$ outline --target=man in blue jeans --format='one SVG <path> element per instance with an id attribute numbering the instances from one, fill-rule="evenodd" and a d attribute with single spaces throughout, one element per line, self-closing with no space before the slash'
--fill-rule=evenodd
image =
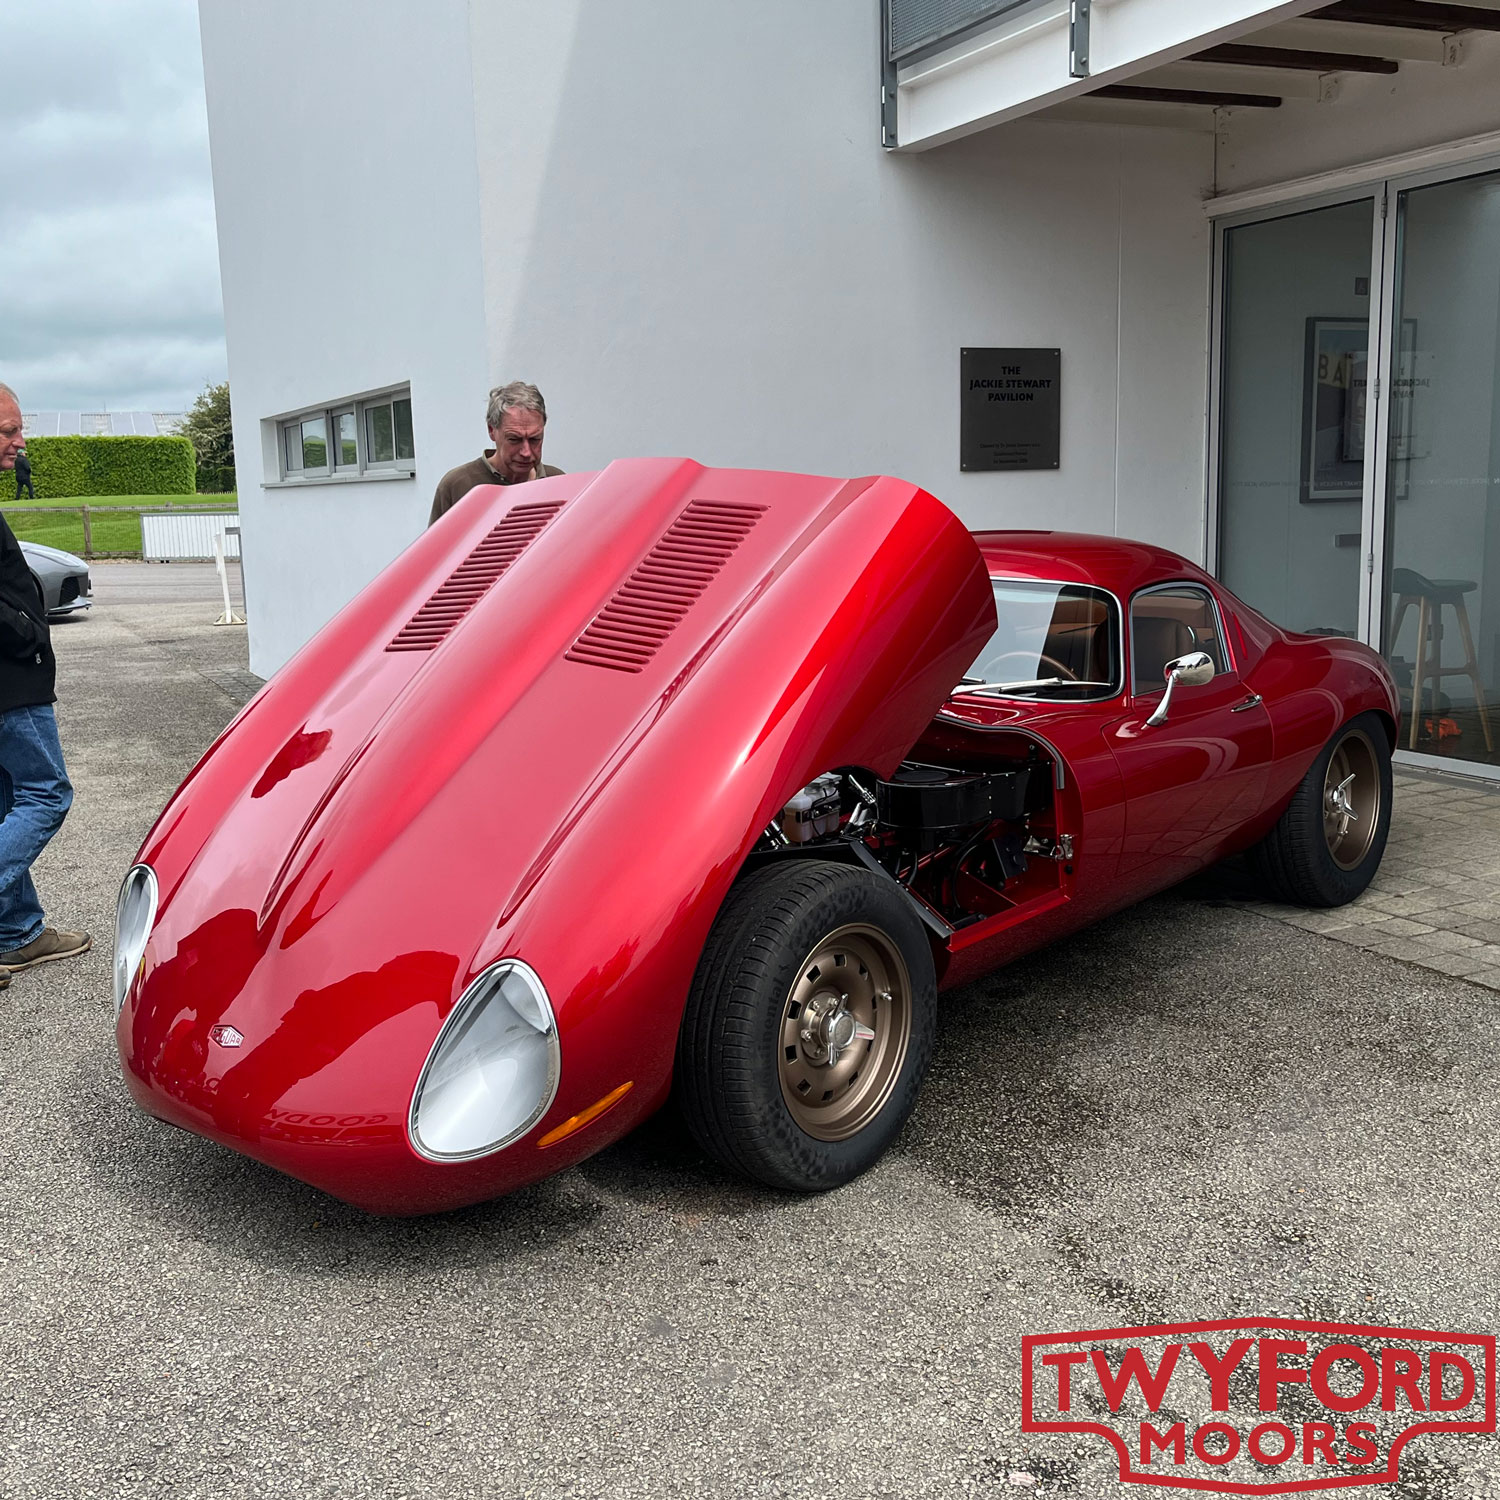
<path id="1" fill-rule="evenodd" d="M 30 866 L 61 825 L 72 799 L 54 714 L 55 665 L 43 601 L 16 539 L 5 519 L 0 516 L 0 990 L 8 986 L 12 973 L 86 952 L 92 944 L 88 934 L 57 930 L 47 924 L 30 875 Z M 0 383 L 0 472 L 13 470 L 24 439 L 19 401 L 11 389 Z"/>

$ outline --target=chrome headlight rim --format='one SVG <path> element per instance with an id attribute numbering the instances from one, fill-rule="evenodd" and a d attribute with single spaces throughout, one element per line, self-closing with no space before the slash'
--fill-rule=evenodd
<path id="1" fill-rule="evenodd" d="M 143 957 L 158 912 L 159 888 L 154 869 L 145 863 L 136 863 L 128 870 L 122 882 L 116 903 L 113 978 L 116 1016 L 122 1010 Z M 127 932 L 127 920 L 131 925 Z"/>
<path id="2" fill-rule="evenodd" d="M 489 965 L 472 981 L 444 1021 L 428 1053 L 413 1090 L 407 1118 L 407 1137 L 410 1147 L 422 1160 L 439 1165 L 456 1164 L 481 1159 L 506 1149 L 529 1134 L 545 1116 L 556 1096 L 560 1082 L 561 1056 L 556 1019 L 546 987 L 534 969 L 519 958 L 506 958 Z M 548 1075 L 537 1102 L 525 1120 L 494 1141 L 464 1152 L 438 1152 L 423 1143 L 418 1125 L 424 1091 L 437 1064 L 452 1036 L 475 1008 L 489 1003 L 506 976 L 518 973 L 527 985 L 546 1024 L 539 1032 L 547 1043 Z"/>

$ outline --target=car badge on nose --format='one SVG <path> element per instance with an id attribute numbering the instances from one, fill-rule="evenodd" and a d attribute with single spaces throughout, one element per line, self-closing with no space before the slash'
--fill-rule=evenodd
<path id="1" fill-rule="evenodd" d="M 243 1034 L 232 1025 L 220 1024 L 212 1027 L 210 1031 L 210 1038 L 214 1043 L 227 1048 L 237 1048 L 241 1046 L 244 1040 Z"/>

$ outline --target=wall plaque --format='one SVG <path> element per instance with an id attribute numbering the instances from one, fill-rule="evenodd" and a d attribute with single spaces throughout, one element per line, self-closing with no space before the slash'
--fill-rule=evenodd
<path id="1" fill-rule="evenodd" d="M 961 349 L 961 469 L 965 471 L 1057 469 L 1060 463 L 1060 349 L 965 348 Z"/>

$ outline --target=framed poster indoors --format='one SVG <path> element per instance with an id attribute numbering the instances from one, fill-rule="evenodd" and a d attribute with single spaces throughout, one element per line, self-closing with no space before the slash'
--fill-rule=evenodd
<path id="1" fill-rule="evenodd" d="M 1364 319 L 1314 318 L 1307 319 L 1304 385 L 1301 497 L 1302 503 L 1359 499 L 1363 492 L 1368 390 L 1368 322 Z M 1391 421 L 1391 457 L 1395 498 L 1406 498 L 1409 460 L 1425 451 L 1413 431 L 1413 408 L 1415 393 L 1431 384 L 1415 374 L 1427 356 L 1416 353 L 1416 320 L 1402 320 L 1400 373 L 1393 383 Z"/>
<path id="2" fill-rule="evenodd" d="M 1309 318 L 1307 322 L 1303 409 L 1303 454 L 1300 497 L 1303 503 L 1361 498 L 1364 479 L 1364 450 L 1368 381 L 1368 319 Z"/>

